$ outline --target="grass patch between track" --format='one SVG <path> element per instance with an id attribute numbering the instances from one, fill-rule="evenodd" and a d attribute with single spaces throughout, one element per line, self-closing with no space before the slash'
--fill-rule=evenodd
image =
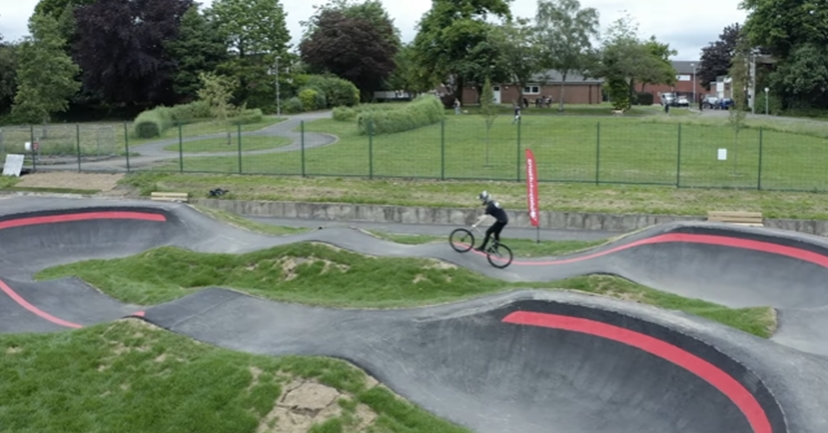
<path id="1" fill-rule="evenodd" d="M 289 417 L 274 406 L 288 385 L 299 380 L 327 386 L 339 392 L 339 400 L 331 403 L 338 413 L 323 414 L 311 433 L 348 431 L 354 429 L 393 433 L 468 432 L 404 401 L 382 386 L 375 386 L 362 371 L 343 361 L 319 357 L 274 357 L 245 354 L 195 342 L 189 338 L 165 331 L 134 318 L 63 333 L 6 335 L 0 336 L 0 416 L 0 432 L 31 433 L 143 432 L 166 433 L 180 432 L 253 433 L 259 431 L 285 431 L 291 427 L 280 424 L 273 416 Z M 371 420 L 367 427 L 360 426 L 359 414 Z M 272 429 L 257 430 L 264 425 Z"/>
<path id="2" fill-rule="evenodd" d="M 712 303 L 661 292 L 615 277 L 594 275 L 546 283 L 509 283 L 438 261 L 429 259 L 372 257 L 317 243 L 297 243 L 244 254 L 206 254 L 170 247 L 157 248 L 126 258 L 86 261 L 49 268 L 35 275 L 37 280 L 76 276 L 123 302 L 151 305 L 170 301 L 210 286 L 235 288 L 271 300 L 335 307 L 390 308 L 439 304 L 519 288 L 578 290 L 686 312 L 711 319 L 732 327 L 764 337 L 772 335 L 775 324 L 767 308 L 731 309 Z"/>

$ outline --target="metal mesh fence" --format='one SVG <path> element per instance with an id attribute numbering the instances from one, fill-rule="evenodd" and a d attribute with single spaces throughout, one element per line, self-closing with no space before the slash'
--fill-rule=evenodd
<path id="1" fill-rule="evenodd" d="M 756 128 L 736 130 L 730 127 L 648 121 L 642 119 L 528 116 L 516 121 L 510 116 L 500 116 L 489 125 L 480 115 L 451 116 L 433 125 L 393 134 L 362 133 L 354 122 L 340 122 L 330 119 L 308 122 L 293 119 L 264 129 L 235 125 L 183 125 L 166 132 L 162 138 L 135 139 L 128 125 L 58 125 L 0 128 L 0 158 L 9 153 L 24 153 L 37 164 L 84 171 L 130 171 L 147 169 L 188 173 L 264 174 L 280 175 L 524 181 L 524 150 L 528 148 L 535 152 L 539 181 L 561 182 L 669 185 L 683 187 L 742 188 L 775 190 L 828 191 L 828 174 L 825 169 L 828 140 L 816 136 Z M 24 148 L 26 142 L 38 144 L 34 150 Z"/>

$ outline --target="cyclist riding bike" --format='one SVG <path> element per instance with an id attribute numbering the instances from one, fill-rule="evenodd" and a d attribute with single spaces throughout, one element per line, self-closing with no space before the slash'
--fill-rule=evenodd
<path id="1" fill-rule="evenodd" d="M 484 240 L 482 244 L 476 251 L 485 251 L 486 246 L 492 235 L 497 243 L 500 241 L 500 233 L 508 223 L 508 217 L 505 210 L 492 197 L 487 191 L 483 191 L 478 197 L 482 202 L 485 207 L 485 211 L 483 215 L 479 217 L 477 221 L 471 226 L 475 228 L 488 216 L 493 216 L 497 221 L 486 230 Z"/>

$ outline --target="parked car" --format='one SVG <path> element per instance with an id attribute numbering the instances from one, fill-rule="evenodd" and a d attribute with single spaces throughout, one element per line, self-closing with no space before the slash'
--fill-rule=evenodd
<path id="1" fill-rule="evenodd" d="M 718 107 L 717 109 L 725 110 L 729 110 L 729 108 L 733 106 L 735 103 L 731 98 L 723 98 L 718 101 Z"/>
<path id="2" fill-rule="evenodd" d="M 676 94 L 674 93 L 662 93 L 661 96 L 661 105 L 664 106 L 674 106 L 675 104 L 676 98 Z"/>
<path id="3" fill-rule="evenodd" d="M 686 96 L 679 96 L 675 101 L 675 106 L 682 107 L 689 107 L 689 101 Z"/>
<path id="4" fill-rule="evenodd" d="M 718 109 L 719 107 L 719 100 L 717 96 L 713 95 L 706 95 L 702 100 L 702 108 L 705 109 Z"/>

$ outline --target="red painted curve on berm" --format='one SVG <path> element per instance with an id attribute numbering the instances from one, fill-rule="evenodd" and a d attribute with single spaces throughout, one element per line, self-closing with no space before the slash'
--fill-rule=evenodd
<path id="1" fill-rule="evenodd" d="M 155 213 L 128 211 L 103 211 L 101 212 L 83 212 L 67 214 L 32 217 L 23 218 L 4 221 L 0 221 L 0 230 L 17 227 L 68 222 L 95 220 L 105 219 L 110 220 L 136 220 L 160 222 L 168 221 L 164 215 Z M 82 325 L 64 320 L 56 317 L 38 308 L 27 301 L 4 282 L 0 279 L 0 290 L 28 311 L 46 320 L 61 326 L 72 328 L 82 328 Z"/>
<path id="2" fill-rule="evenodd" d="M 527 266 L 547 266 L 568 264 L 596 258 L 640 246 L 667 243 L 692 243 L 731 247 L 781 255 L 828 267 L 828 256 L 798 248 L 766 242 L 722 236 L 678 233 L 669 233 L 640 240 L 599 252 L 572 258 L 543 261 L 513 261 L 512 265 Z M 485 255 L 484 253 L 475 251 L 476 254 Z"/>
<path id="3" fill-rule="evenodd" d="M 656 338 L 631 330 L 592 320 L 568 316 L 525 311 L 515 311 L 501 320 L 505 323 L 556 329 L 582 333 L 616 341 L 645 351 L 668 361 L 691 372 L 716 388 L 730 399 L 746 417 L 754 433 L 772 433 L 772 428 L 766 413 L 754 396 L 740 383 L 721 369 L 707 361 L 676 346 Z"/>

